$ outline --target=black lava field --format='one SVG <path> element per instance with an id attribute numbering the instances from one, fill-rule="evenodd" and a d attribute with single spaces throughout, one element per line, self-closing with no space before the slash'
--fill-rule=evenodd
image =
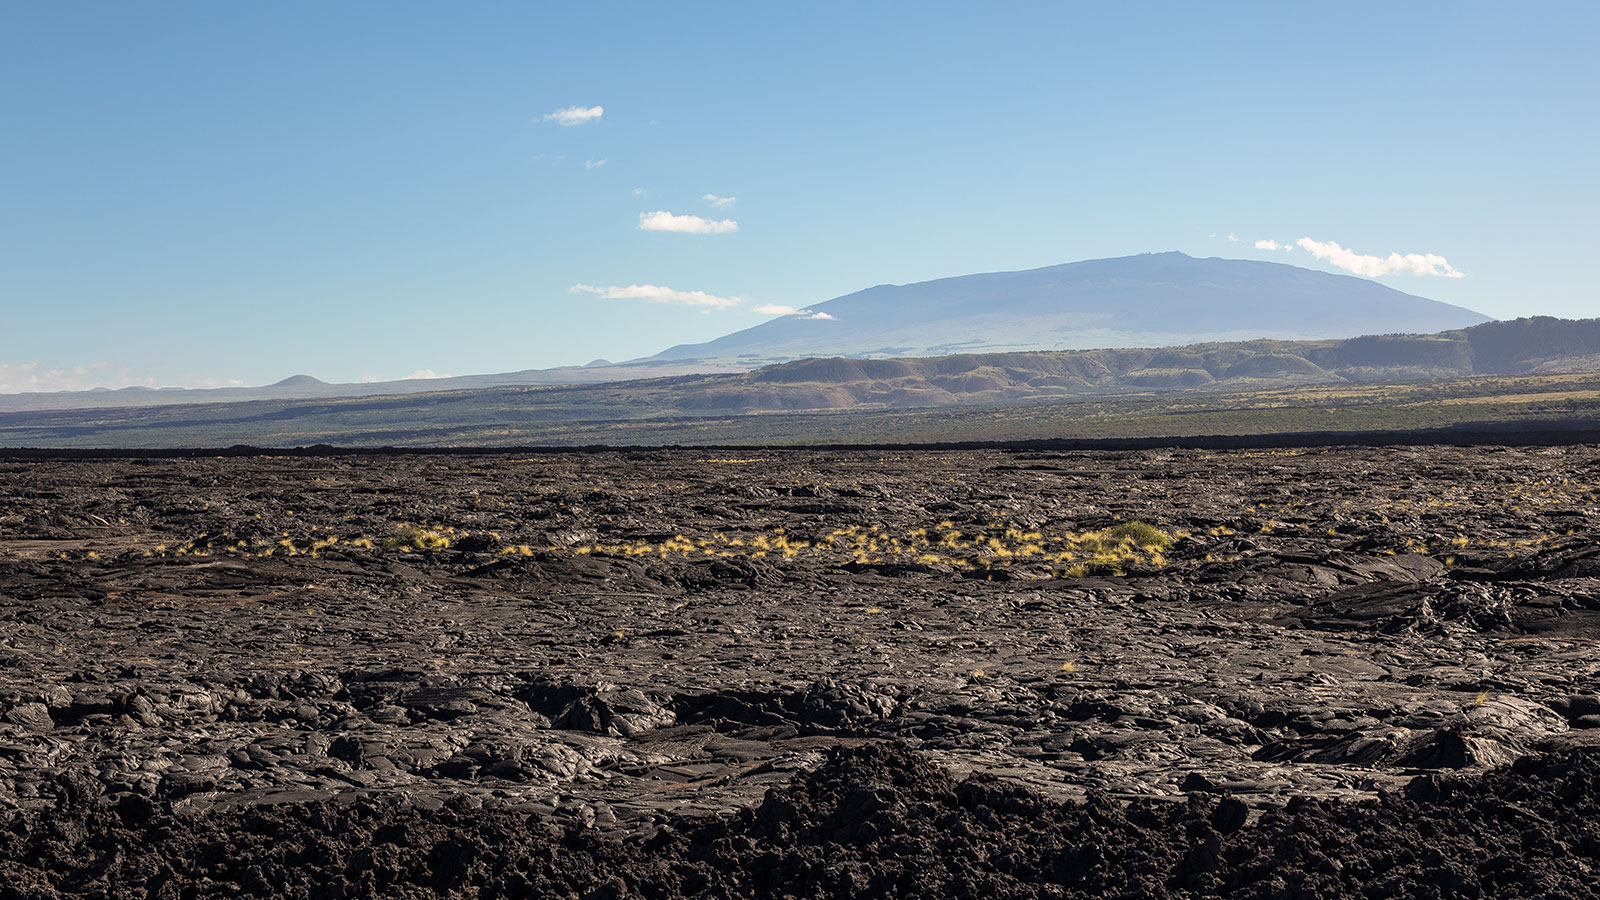
<path id="1" fill-rule="evenodd" d="M 119 458 L 0 458 L 0 898 L 383 897 L 743 898 L 748 897 L 1591 897 L 1600 876 L 1600 447 L 1393 447 L 1212 451 L 646 451 Z"/>

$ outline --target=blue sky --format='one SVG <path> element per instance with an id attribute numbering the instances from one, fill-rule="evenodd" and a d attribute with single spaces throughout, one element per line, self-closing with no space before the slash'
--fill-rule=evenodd
<path id="1" fill-rule="evenodd" d="M 104 386 L 262 384 L 302 371 L 332 381 L 505 371 L 644 356 L 674 344 L 708 339 L 863 287 L 1162 250 L 1277 261 L 1374 277 L 1392 287 L 1495 315 L 1600 316 L 1595 287 L 1600 6 L 1589 3 L 598 4 L 341 2 L 9 2 L 0 14 L 0 391 Z"/>

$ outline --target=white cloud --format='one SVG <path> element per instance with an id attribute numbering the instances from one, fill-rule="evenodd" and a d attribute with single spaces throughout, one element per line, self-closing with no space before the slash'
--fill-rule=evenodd
<path id="1" fill-rule="evenodd" d="M 738 228 L 737 222 L 730 219 L 712 220 L 692 215 L 675 215 L 665 210 L 639 214 L 639 228 L 643 230 L 704 234 L 716 234 L 736 232 Z"/>
<path id="2" fill-rule="evenodd" d="M 647 195 L 647 190 L 641 187 L 637 187 L 632 190 L 632 195 L 641 197 Z"/>
<path id="3" fill-rule="evenodd" d="M 391 378 L 379 372 L 373 371 L 364 372 L 356 382 L 366 384 L 403 380 L 429 380 L 456 377 L 448 373 L 439 373 L 429 368 L 422 368 L 396 379 Z"/>
<path id="4" fill-rule="evenodd" d="M 710 193 L 706 193 L 701 199 L 712 206 L 721 209 L 727 209 L 733 206 L 737 199 L 736 197 L 719 197 Z"/>
<path id="5" fill-rule="evenodd" d="M 583 163 L 586 170 L 590 170 L 604 166 L 608 160 L 605 159 L 598 160 L 587 160 Z"/>
<path id="6" fill-rule="evenodd" d="M 721 297 L 701 291 L 681 291 L 658 285 L 639 285 L 599 287 L 577 283 L 568 290 L 573 293 L 591 293 L 606 299 L 640 299 L 655 303 L 666 303 L 719 309 L 732 307 L 744 302 L 744 298 Z"/>
<path id="7" fill-rule="evenodd" d="M 151 377 L 134 375 L 129 368 L 111 362 L 102 362 L 56 369 L 47 369 L 37 362 L 9 364 L 0 363 L 0 393 L 77 391 L 100 387 L 115 389 L 132 386 L 157 387 L 157 382 Z"/>
<path id="8" fill-rule="evenodd" d="M 752 311 L 764 315 L 793 316 L 806 320 L 835 320 L 835 317 L 825 312 L 821 312 L 808 309 L 798 309 L 791 306 L 776 304 L 767 304 L 751 308 Z"/>
<path id="9" fill-rule="evenodd" d="M 177 387 L 189 389 L 204 389 L 246 386 L 241 379 L 223 379 L 207 377 L 181 376 L 161 381 L 151 376 L 138 374 L 131 368 L 121 363 L 102 362 L 51 369 L 35 362 L 10 364 L 0 363 L 0 393 L 79 391 L 102 388 L 115 390 L 130 387 Z"/>
<path id="10" fill-rule="evenodd" d="M 1234 234 L 1230 233 L 1226 238 L 1231 242 L 1236 242 L 1239 240 Z"/>
<path id="11" fill-rule="evenodd" d="M 1281 246 L 1275 240 L 1269 239 L 1263 239 L 1255 241 L 1254 246 L 1257 249 L 1277 251 Z"/>
<path id="12" fill-rule="evenodd" d="M 542 117 L 542 121 L 555 121 L 564 126 L 569 127 L 583 124 L 601 117 L 604 111 L 599 105 L 591 107 L 572 106 L 559 109 Z"/>
<path id="13" fill-rule="evenodd" d="M 1319 259 L 1323 259 L 1335 266 L 1365 277 L 1378 277 L 1394 273 L 1400 273 L 1462 279 L 1465 275 L 1451 266 L 1445 258 L 1436 254 L 1406 254 L 1392 253 L 1386 258 L 1355 253 L 1334 242 L 1319 242 L 1304 236 L 1296 244 Z"/>

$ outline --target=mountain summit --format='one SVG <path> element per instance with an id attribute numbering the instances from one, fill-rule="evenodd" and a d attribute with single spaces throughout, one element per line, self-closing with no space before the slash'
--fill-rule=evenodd
<path id="1" fill-rule="evenodd" d="M 327 383 L 315 377 L 305 374 L 297 374 L 274 383 L 271 387 L 278 388 L 294 388 L 325 385 Z"/>
<path id="2" fill-rule="evenodd" d="M 1071 263 L 1024 271 L 978 274 L 905 285 L 880 285 L 814 305 L 805 310 L 704 343 L 674 346 L 650 359 L 715 361 L 755 365 L 813 356 L 898 357 L 980 352 L 1167 346 L 1260 338 L 1297 340 L 1391 333 L 1429 333 L 1481 324 L 1491 319 L 1471 310 L 1397 291 L 1373 281 L 1272 262 L 1191 257 L 1177 251 Z"/>

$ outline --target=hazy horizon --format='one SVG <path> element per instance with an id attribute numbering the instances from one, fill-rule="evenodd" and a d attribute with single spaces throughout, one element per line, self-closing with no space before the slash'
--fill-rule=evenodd
<path id="1" fill-rule="evenodd" d="M 674 345 L 703 342 L 868 287 L 1159 251 L 1278 262 L 1355 276 L 1495 317 L 1596 315 L 1587 267 L 1600 188 L 1590 156 L 1600 130 L 1590 109 L 1600 11 L 1577 5 L 1347 5 L 1338 11 L 1267 4 L 1079 8 L 1023 3 L 1000 8 L 809 6 L 802 10 L 677 8 L 624 4 L 577 8 L 286 3 L 256 8 L 162 1 L 137 7 L 36 5 L 12 9 L 0 42 L 0 70 L 17 89 L 6 98 L 0 264 L 0 392 L 126 387 L 264 385 L 301 372 L 332 383 L 501 372 L 645 357 Z"/>

